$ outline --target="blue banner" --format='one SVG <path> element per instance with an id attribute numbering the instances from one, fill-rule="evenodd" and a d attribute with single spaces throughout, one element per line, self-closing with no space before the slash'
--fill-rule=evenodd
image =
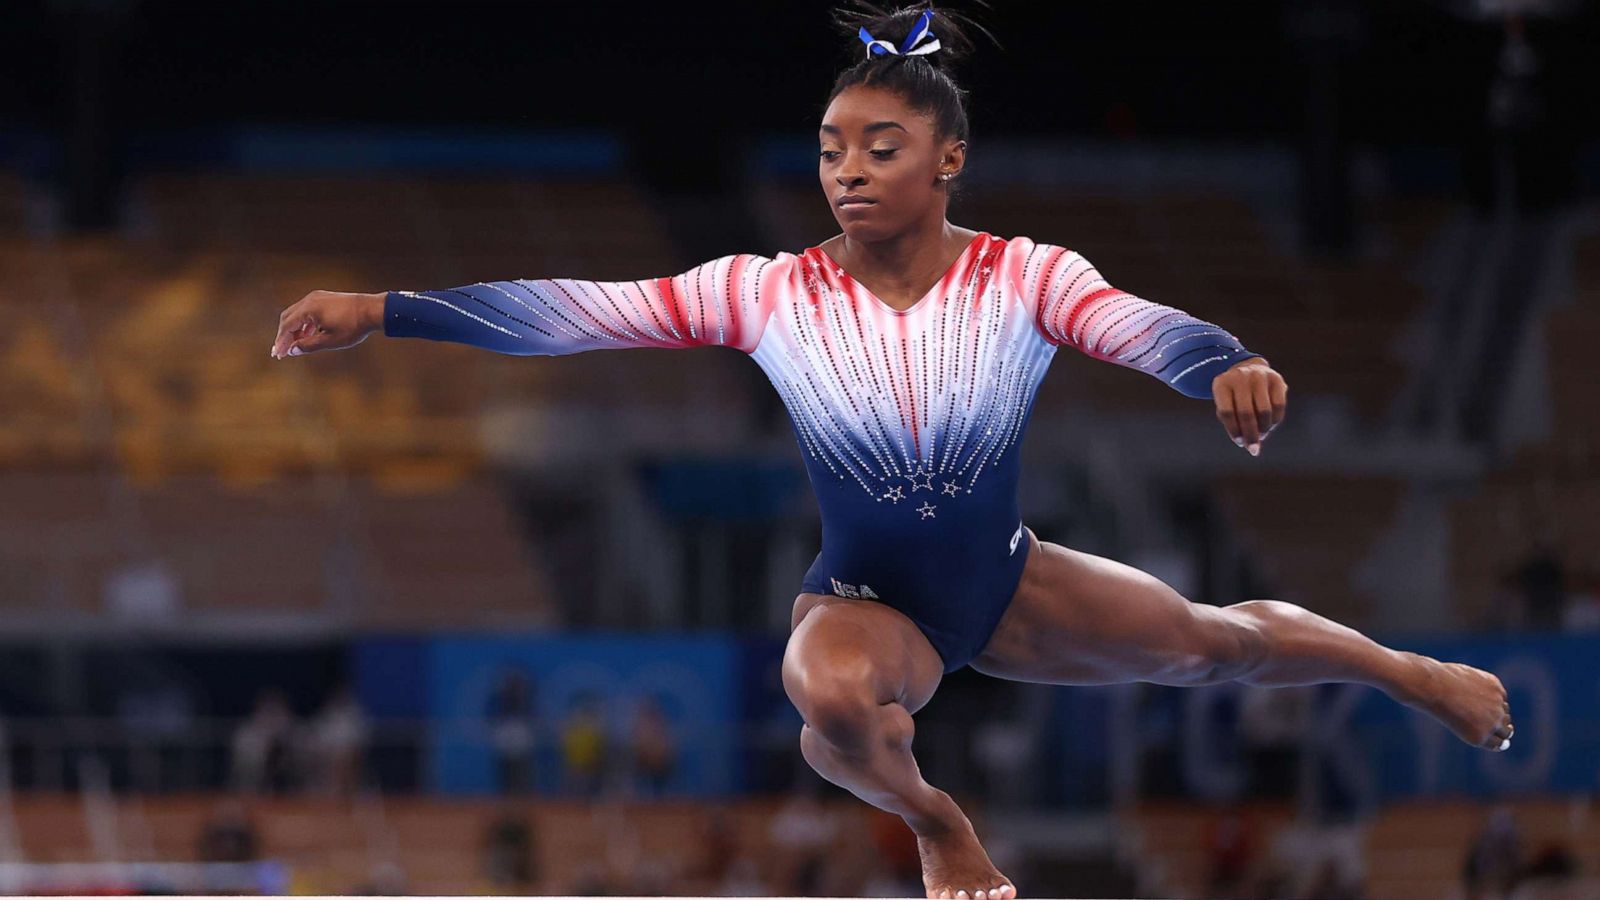
<path id="1" fill-rule="evenodd" d="M 1169 688 L 1150 685 L 1060 689 L 1057 733 L 1102 735 L 1106 753 L 1098 763 L 1075 756 L 1063 776 L 1068 782 L 1089 772 L 1131 795 L 1169 795 L 1227 800 L 1253 795 L 1272 779 L 1272 788 L 1316 795 L 1328 809 L 1355 811 L 1393 800 L 1429 796 L 1505 797 L 1600 790 L 1600 640 L 1588 636 L 1541 635 L 1504 638 L 1397 639 L 1390 646 L 1491 671 L 1505 683 L 1517 732 L 1510 749 L 1500 754 L 1468 745 L 1427 714 L 1400 705 L 1374 688 L 1352 684 L 1326 684 L 1268 691 L 1234 683 L 1197 688 Z M 1085 710 L 1103 710 L 1105 729 L 1083 727 Z M 1069 799 L 1082 793 L 1068 786 L 1062 793 Z"/>
<path id="2" fill-rule="evenodd" d="M 584 794 L 608 787 L 647 793 L 726 793 L 738 783 L 736 762 L 738 642 L 728 637 L 485 636 L 440 638 L 429 643 L 429 709 L 433 722 L 431 769 L 435 789 L 451 793 L 484 793 L 505 790 L 507 779 L 527 779 L 527 788 L 545 794 Z"/>

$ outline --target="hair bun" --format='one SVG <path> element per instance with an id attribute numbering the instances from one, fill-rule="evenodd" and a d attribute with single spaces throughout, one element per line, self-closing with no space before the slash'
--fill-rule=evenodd
<path id="1" fill-rule="evenodd" d="M 887 9 L 859 0 L 855 0 L 849 6 L 834 9 L 833 23 L 851 39 L 851 55 L 854 59 L 889 60 L 921 59 L 940 69 L 948 69 L 971 54 L 974 45 L 966 30 L 975 29 L 994 39 L 984 28 L 964 15 L 925 4 Z M 909 40 L 916 36 L 925 13 L 931 13 L 926 35 L 916 45 L 925 48 L 937 40 L 937 50 L 907 55 Z M 864 46 L 863 29 L 877 44 Z M 894 51 L 884 51 L 883 44 L 893 45 Z"/>

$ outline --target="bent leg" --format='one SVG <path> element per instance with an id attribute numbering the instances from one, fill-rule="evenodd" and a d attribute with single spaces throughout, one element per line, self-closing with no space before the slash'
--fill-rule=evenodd
<path id="1" fill-rule="evenodd" d="M 972 665 L 981 672 L 1017 680 L 1070 684 L 1100 684 L 1137 681 L 1190 686 L 1232 680 L 1260 686 L 1283 686 L 1336 681 L 1370 684 L 1396 700 L 1435 716 L 1467 743 L 1500 750 L 1513 731 L 1503 686 L 1495 675 L 1476 669 L 1385 647 L 1353 630 L 1288 602 L 1256 599 L 1224 607 L 1192 603 L 1157 578 L 1128 565 L 1036 539 L 1029 529 L 1032 546 L 1021 584 L 993 637 Z"/>
<path id="2" fill-rule="evenodd" d="M 1015 894 L 1009 880 L 997 871 L 978 842 L 970 822 L 949 795 L 924 781 L 911 751 L 914 729 L 911 714 L 929 701 L 943 673 L 942 660 L 906 616 L 883 604 L 804 595 L 797 602 L 797 623 L 786 649 L 782 672 L 786 691 L 805 719 L 800 742 L 805 759 L 820 775 L 877 807 L 902 816 L 918 836 L 928 896 L 1004 900 Z"/>

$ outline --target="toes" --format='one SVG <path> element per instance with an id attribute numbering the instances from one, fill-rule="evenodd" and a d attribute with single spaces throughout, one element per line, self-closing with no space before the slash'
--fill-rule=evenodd
<path id="1" fill-rule="evenodd" d="M 968 893 L 965 889 L 957 891 L 955 896 L 956 900 L 971 900 Z"/>
<path id="2" fill-rule="evenodd" d="M 1002 883 L 997 886 L 991 888 L 988 893 L 991 900 L 1010 900 L 1014 895 L 1014 889 L 1010 884 Z"/>
<path id="3" fill-rule="evenodd" d="M 1514 724 L 1508 721 L 1503 725 L 1495 729 L 1483 745 L 1487 749 L 1502 751 L 1509 749 L 1515 731 Z"/>

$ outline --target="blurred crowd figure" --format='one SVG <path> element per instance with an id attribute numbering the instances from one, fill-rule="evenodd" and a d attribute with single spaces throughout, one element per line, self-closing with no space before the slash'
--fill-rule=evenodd
<path id="1" fill-rule="evenodd" d="M 915 836 L 900 818 L 874 810 L 867 813 L 867 828 L 864 834 L 858 816 L 850 816 L 838 802 L 824 802 L 820 793 L 834 789 L 810 786 L 783 801 L 766 820 L 766 828 L 753 828 L 739 819 L 748 814 L 715 805 L 694 816 L 693 849 L 680 857 L 648 853 L 623 804 L 609 799 L 593 806 L 593 814 L 603 825 L 603 837 L 593 853 L 586 854 L 576 874 L 568 883 L 538 885 L 541 890 L 569 896 L 821 896 L 910 897 L 922 895 L 921 871 Z M 857 824 L 847 828 L 847 817 Z"/>
<path id="2" fill-rule="evenodd" d="M 548 782 L 561 794 L 580 797 L 661 795 L 669 791 L 677 765 L 678 753 L 672 725 L 658 697 L 646 695 L 633 699 L 625 727 L 614 727 L 608 701 L 617 702 L 593 692 L 577 693 L 554 726 L 552 739 L 559 770 Z M 509 796 L 533 794 L 539 784 L 537 762 L 545 729 L 537 708 L 535 684 L 527 673 L 509 668 L 499 675 L 485 708 L 488 741 L 494 757 L 498 793 Z"/>
<path id="3" fill-rule="evenodd" d="M 831 851 L 839 836 L 839 825 L 836 818 L 819 800 L 817 789 L 802 790 L 789 798 L 769 825 L 769 838 L 772 844 L 789 850 L 781 859 L 784 867 L 775 873 L 777 878 L 794 892 L 788 896 L 808 896 L 825 895 L 825 882 L 828 875 Z"/>
<path id="4" fill-rule="evenodd" d="M 1358 866 L 1336 846 L 1319 847 L 1308 859 L 1303 852 L 1293 859 L 1290 854 L 1269 852 L 1267 837 L 1253 818 L 1236 809 L 1226 809 L 1209 826 L 1206 836 L 1207 883 L 1206 896 L 1214 898 L 1240 898 L 1244 900 L 1363 900 L 1367 895 Z"/>
<path id="5" fill-rule="evenodd" d="M 269 690 L 259 695 L 252 712 L 234 731 L 232 739 L 231 782 L 235 791 L 285 793 L 296 786 L 294 742 L 296 723 L 287 699 L 281 691 Z"/>
<path id="6" fill-rule="evenodd" d="M 202 824 L 196 847 L 196 860 L 202 862 L 239 863 L 256 861 L 260 855 L 260 843 L 258 830 L 243 801 L 236 797 L 227 797 L 220 802 L 210 818 Z"/>
<path id="7" fill-rule="evenodd" d="M 577 698 L 562 725 L 560 737 L 563 766 L 564 787 L 568 792 L 584 796 L 598 795 L 605 783 L 611 749 L 598 698 L 589 693 Z"/>
<path id="8" fill-rule="evenodd" d="M 1558 841 L 1547 842 L 1530 854 L 1515 816 L 1509 808 L 1501 807 L 1493 810 L 1469 847 L 1462 865 L 1462 881 L 1465 900 L 1533 900 L 1568 896 L 1565 890 L 1579 874 L 1579 867 L 1572 849 Z"/>
<path id="9" fill-rule="evenodd" d="M 259 694 L 252 712 L 236 728 L 231 737 L 230 784 L 237 792 L 283 794 L 306 791 L 345 796 L 353 793 L 362 785 L 364 760 L 369 737 L 368 719 L 348 685 L 341 684 L 330 694 L 318 711 L 305 721 L 298 720 L 282 690 L 268 689 Z"/>
<path id="10" fill-rule="evenodd" d="M 521 893 L 530 892 L 539 881 L 538 861 L 533 821 L 525 808 L 507 804 L 502 807 L 487 827 L 484 837 L 484 874 L 490 884 L 498 888 Z"/>
<path id="11" fill-rule="evenodd" d="M 349 685 L 340 685 L 311 720 L 307 735 L 309 764 L 307 773 L 312 789 L 338 795 L 351 795 L 361 786 L 363 761 L 368 741 L 368 726 L 366 717 Z"/>
<path id="12" fill-rule="evenodd" d="M 532 790 L 534 782 L 535 715 L 532 691 L 527 677 L 512 668 L 502 673 L 490 695 L 486 711 L 490 743 L 494 755 L 499 791 L 503 794 L 523 794 Z"/>
<path id="13" fill-rule="evenodd" d="M 666 717 L 658 702 L 652 697 L 645 697 L 637 705 L 631 732 L 631 746 L 632 766 L 637 789 L 646 794 L 660 794 L 666 789 L 674 767 L 675 747 Z"/>
<path id="14" fill-rule="evenodd" d="M 1589 633 L 1600 632 L 1600 570 L 1588 569 L 1572 571 L 1550 541 L 1538 541 L 1519 563 L 1501 575 L 1491 606 L 1483 623 L 1484 628 L 1495 631 L 1529 631 Z"/>
<path id="15" fill-rule="evenodd" d="M 1319 836 L 1308 848 L 1303 840 L 1298 852 L 1285 852 L 1284 846 L 1268 846 L 1274 843 L 1250 814 L 1230 807 L 1210 822 L 1205 837 L 1206 897 L 1257 900 L 1360 900 L 1366 897 L 1360 852 L 1340 852 L 1335 839 Z M 1512 810 L 1501 806 L 1491 811 L 1464 851 L 1461 867 L 1461 900 L 1570 900 L 1594 896 L 1595 881 L 1581 882 L 1581 868 L 1573 848 L 1558 839 L 1546 841 L 1531 852 Z"/>

